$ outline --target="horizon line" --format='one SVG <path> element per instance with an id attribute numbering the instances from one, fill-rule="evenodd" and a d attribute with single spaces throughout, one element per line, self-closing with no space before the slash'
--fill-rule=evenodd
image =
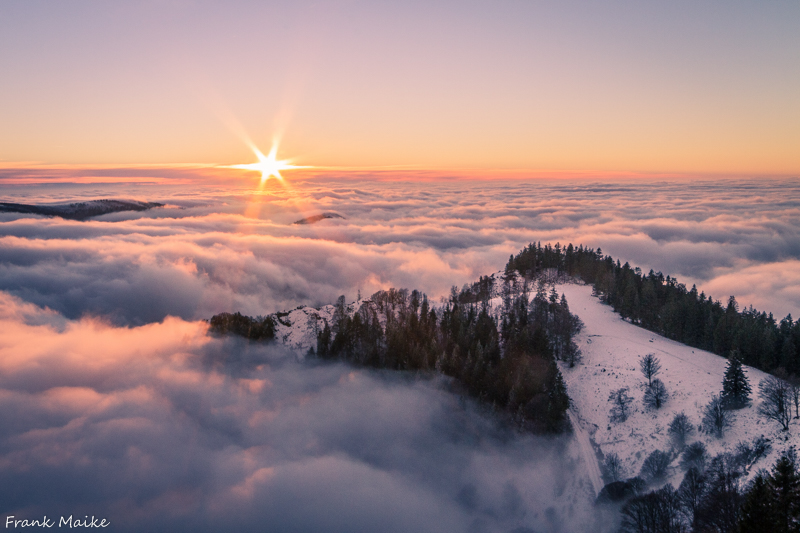
<path id="1" fill-rule="evenodd" d="M 399 165 L 342 166 L 332 165 L 299 165 L 293 169 L 287 169 L 287 174 L 299 180 L 318 179 L 325 173 L 353 173 L 356 178 L 371 173 L 384 175 L 405 172 L 416 174 L 408 179 L 511 179 L 601 179 L 606 178 L 625 179 L 800 179 L 800 172 L 786 173 L 763 172 L 703 171 L 610 170 L 592 169 L 558 169 L 514 167 L 468 167 L 403 164 Z M 186 171 L 190 170 L 248 173 L 253 171 L 236 168 L 229 164 L 203 163 L 47 163 L 39 161 L 0 161 L 0 171 L 18 171 L 24 174 L 40 171 L 59 171 L 66 172 L 126 170 L 155 171 L 163 170 Z M 128 179 L 156 179 L 160 176 L 143 176 L 129 176 Z M 14 181 L 14 177 L 0 177 L 0 182 Z M 119 180 L 125 176 L 114 176 L 113 180 Z M 85 179 L 103 176 L 81 176 Z M 346 178 L 349 176 L 339 175 L 335 178 Z"/>

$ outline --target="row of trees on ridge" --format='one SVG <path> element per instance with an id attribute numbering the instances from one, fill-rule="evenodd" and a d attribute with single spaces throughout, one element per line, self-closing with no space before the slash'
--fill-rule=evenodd
<path id="1" fill-rule="evenodd" d="M 733 295 L 725 303 L 716 301 L 693 286 L 689 289 L 674 278 L 652 270 L 646 275 L 638 268 L 603 255 L 602 251 L 582 246 L 541 245 L 532 243 L 518 254 L 510 257 L 506 267 L 506 275 L 517 274 L 530 278 L 549 273 L 574 277 L 592 285 L 600 298 L 633 323 L 677 341 L 727 357 L 736 349 L 744 364 L 772 373 L 782 369 L 789 376 L 800 376 L 800 324 L 789 315 L 779 321 L 770 313 L 760 312 L 751 307 L 740 311 Z"/>

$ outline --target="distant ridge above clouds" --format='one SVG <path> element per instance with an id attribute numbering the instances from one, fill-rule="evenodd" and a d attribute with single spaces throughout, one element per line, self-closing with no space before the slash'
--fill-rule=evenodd
<path id="1" fill-rule="evenodd" d="M 344 219 L 343 216 L 333 212 L 327 212 L 319 214 L 310 216 L 296 221 L 292 224 L 312 224 L 320 221 L 326 219 Z"/>
<path id="2" fill-rule="evenodd" d="M 74 220 L 82 220 L 111 213 L 126 211 L 144 211 L 156 207 L 161 207 L 165 204 L 150 202 L 145 202 L 130 200 L 102 199 L 78 202 L 50 204 L 27 204 L 0 202 L 0 212 L 28 213 L 49 216 L 58 216 L 62 218 Z"/>

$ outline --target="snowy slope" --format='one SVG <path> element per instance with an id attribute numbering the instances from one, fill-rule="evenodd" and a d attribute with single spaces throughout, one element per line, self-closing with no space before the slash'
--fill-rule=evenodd
<path id="1" fill-rule="evenodd" d="M 637 476 L 646 457 L 655 450 L 670 451 L 672 446 L 667 430 L 673 416 L 683 410 L 696 427 L 701 423 L 703 407 L 720 392 L 727 361 L 722 357 L 669 340 L 625 321 L 595 297 L 590 286 L 574 284 L 558 284 L 557 291 L 566 295 L 572 313 L 578 315 L 586 325 L 576 340 L 583 353 L 583 361 L 573 368 L 560 364 L 572 403 L 569 414 L 576 436 L 572 448 L 581 456 L 587 484 L 597 493 L 602 486 L 599 466 L 604 455 L 615 453 L 621 458 L 625 477 Z M 780 431 L 779 425 L 758 415 L 757 385 L 767 374 L 753 368 L 744 367 L 753 391 L 752 406 L 734 412 L 734 421 L 721 440 L 697 430 L 688 442 L 700 440 L 706 445 L 710 457 L 724 451 L 733 452 L 739 442 L 750 442 L 762 435 L 771 440 L 771 453 L 752 466 L 751 475 L 760 468 L 770 468 L 780 452 L 790 445 L 800 446 L 798 421 L 793 420 L 788 433 Z M 303 357 L 309 348 L 316 347 L 317 334 L 327 322 L 332 325 L 335 306 L 328 305 L 318 309 L 302 306 L 287 313 L 276 313 L 276 339 L 297 351 L 299 357 Z M 639 358 L 653 352 L 663 365 L 659 377 L 667 387 L 670 397 L 660 410 L 649 410 L 642 404 L 646 381 L 639 368 Z M 628 421 L 613 424 L 609 422 L 610 391 L 626 387 L 634 399 Z M 684 473 L 678 466 L 679 458 L 675 452 L 668 481 L 677 487 Z M 370 300 L 360 300 L 346 306 L 350 317 L 364 304 L 371 305 Z M 499 307 L 501 301 L 496 298 L 495 307 Z"/>
<path id="2" fill-rule="evenodd" d="M 571 311 L 583 320 L 585 327 L 576 340 L 583 353 L 583 362 L 570 370 L 565 364 L 561 367 L 576 414 L 596 445 L 603 454 L 616 453 L 623 462 L 625 477 L 637 476 L 645 458 L 654 450 L 670 451 L 671 445 L 667 429 L 675 413 L 683 411 L 697 427 L 702 419 L 701 411 L 714 395 L 720 393 L 727 360 L 719 356 L 675 342 L 628 323 L 593 296 L 591 286 L 561 283 L 556 289 L 566 295 Z M 711 456 L 723 451 L 733 451 L 739 441 L 751 441 L 762 434 L 771 440 L 772 448 L 770 455 L 756 463 L 750 470 L 750 476 L 760 468 L 770 468 L 780 452 L 790 445 L 800 445 L 798 421 L 793 420 L 789 432 L 782 432 L 778 423 L 767 420 L 757 414 L 757 385 L 767 374 L 753 368 L 744 367 L 754 393 L 752 406 L 734 412 L 734 421 L 721 440 L 697 431 L 688 442 L 703 440 Z M 661 362 L 662 370 L 658 377 L 664 382 L 670 395 L 664 407 L 656 411 L 646 409 L 643 403 L 645 379 L 639 368 L 639 357 L 653 352 Z M 609 422 L 609 393 L 623 387 L 628 387 L 634 399 L 632 413 L 626 422 L 615 424 Z M 677 487 L 683 476 L 676 457 L 671 466 L 672 473 L 668 480 Z"/>
<path id="3" fill-rule="evenodd" d="M 318 309 L 310 307 L 301 306 L 292 311 L 272 314 L 276 322 L 275 334 L 278 341 L 295 350 L 300 358 L 304 357 L 310 348 L 316 349 L 317 343 L 317 334 L 324 329 L 326 321 L 332 328 L 335 305 L 327 305 Z M 363 305 L 373 308 L 376 312 L 381 325 L 385 326 L 385 316 L 380 312 L 372 301 L 368 299 L 362 299 L 345 306 L 345 312 L 352 318 Z"/>
<path id="4" fill-rule="evenodd" d="M 326 321 L 331 325 L 335 307 L 331 305 L 326 305 L 319 309 L 302 306 L 287 313 L 278 313 L 271 315 L 276 321 L 275 335 L 278 341 L 297 351 L 300 358 L 312 347 L 316 348 L 317 333 L 323 329 Z"/>

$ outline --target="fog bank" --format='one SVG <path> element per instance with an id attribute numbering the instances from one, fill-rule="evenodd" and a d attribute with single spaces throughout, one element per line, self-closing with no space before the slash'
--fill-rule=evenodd
<path id="1" fill-rule="evenodd" d="M 136 328 L 119 328 L 91 319 L 71 321 L 5 294 L 0 296 L 0 512 L 26 519 L 74 514 L 108 518 L 116 531 L 203 531 L 271 529 L 283 531 L 584 531 L 602 529 L 609 516 L 596 514 L 591 506 L 592 490 L 581 474 L 582 467 L 570 438 L 544 438 L 516 433 L 478 405 L 449 391 L 447 381 L 403 374 L 356 370 L 343 364 L 300 363 L 294 354 L 279 346 L 246 344 L 236 339 L 214 339 L 205 335 L 206 324 L 173 318 Z"/>

